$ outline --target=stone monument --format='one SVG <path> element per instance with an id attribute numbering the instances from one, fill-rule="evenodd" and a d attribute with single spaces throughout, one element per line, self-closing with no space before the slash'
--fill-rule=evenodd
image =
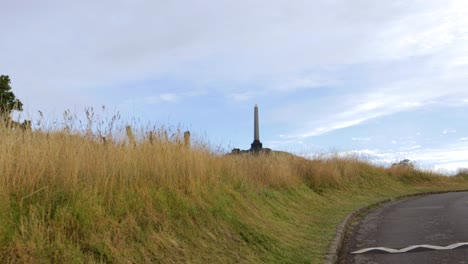
<path id="1" fill-rule="evenodd" d="M 242 150 L 238 148 L 234 148 L 231 153 L 232 154 L 241 154 L 245 153 L 249 154 L 253 154 L 257 155 L 261 153 L 269 154 L 272 150 L 268 148 L 263 148 L 263 144 L 260 142 L 259 131 L 259 120 L 258 107 L 259 106 L 255 105 L 254 110 L 254 140 L 252 144 L 251 143 L 251 148 L 247 150 Z"/>
<path id="2" fill-rule="evenodd" d="M 262 148 L 262 143 L 260 142 L 259 133 L 259 122 L 258 111 L 258 107 L 259 106 L 255 105 L 254 110 L 254 140 L 252 144 L 251 145 L 251 151 L 255 151 L 256 152 L 260 151 L 263 147 Z"/>

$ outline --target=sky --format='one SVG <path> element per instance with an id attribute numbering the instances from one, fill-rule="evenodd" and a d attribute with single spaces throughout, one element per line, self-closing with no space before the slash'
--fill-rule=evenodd
<path id="1" fill-rule="evenodd" d="M 253 107 L 258 103 L 260 119 L 260 139 L 265 147 L 308 156 L 354 153 L 372 162 L 386 164 L 409 158 L 420 168 L 451 173 L 460 168 L 468 168 L 468 2 L 464 0 L 404 0 L 400 1 L 350 0 L 136 0 L 67 1 L 61 0 L 0 0 L 1 11 L 0 22 L 0 74 L 10 75 L 14 94 L 25 104 L 24 116 L 35 119 L 39 110 L 47 115 L 59 118 L 64 111 L 83 112 L 86 107 L 99 107 L 103 105 L 127 118 L 166 127 L 180 127 L 212 144 L 228 151 L 233 148 L 249 149 L 253 139 Z"/>

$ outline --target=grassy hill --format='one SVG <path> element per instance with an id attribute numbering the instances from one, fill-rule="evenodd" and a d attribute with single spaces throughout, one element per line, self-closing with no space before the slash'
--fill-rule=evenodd
<path id="1" fill-rule="evenodd" d="M 218 155 L 199 142 L 189 148 L 180 143 L 178 135 L 166 139 L 163 133 L 155 133 L 150 137 L 140 135 L 135 143 L 126 143 L 108 138 L 105 143 L 93 135 L 81 136 L 66 132 L 50 132 L 15 131 L 0 127 L 0 262 L 110 263 L 176 263 L 181 262 L 204 263 L 320 263 L 334 234 L 335 228 L 350 210 L 389 196 L 432 190 L 468 189 L 468 179 L 461 177 L 445 177 L 415 170 L 408 167 L 380 168 L 355 159 L 335 158 L 309 160 L 291 155 L 273 153 L 269 156 L 235 155 Z"/>

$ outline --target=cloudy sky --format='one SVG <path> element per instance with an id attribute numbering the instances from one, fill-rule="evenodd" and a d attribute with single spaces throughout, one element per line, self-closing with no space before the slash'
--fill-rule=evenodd
<path id="1" fill-rule="evenodd" d="M 81 113 L 86 106 L 105 106 L 124 115 L 161 126 L 180 126 L 227 150 L 234 147 L 248 149 L 253 139 L 253 105 L 259 104 L 261 140 L 265 147 L 308 155 L 333 152 L 357 152 L 374 161 L 390 163 L 405 158 L 412 159 L 422 168 L 449 171 L 468 166 L 468 2 L 464 0 L 400 0 L 391 1 L 359 0 L 184 0 L 138 0 L 66 1 L 0 0 L 1 11 L 0 22 L 0 73 L 11 76 L 13 90 L 25 105 L 25 112 L 33 118 L 39 109 L 51 116 L 59 116 L 66 109 Z"/>

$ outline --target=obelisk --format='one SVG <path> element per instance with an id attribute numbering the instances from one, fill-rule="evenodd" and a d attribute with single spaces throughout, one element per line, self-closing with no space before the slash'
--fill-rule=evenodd
<path id="1" fill-rule="evenodd" d="M 260 151 L 258 150 L 262 149 L 262 143 L 260 142 L 259 135 L 259 122 L 258 111 L 258 107 L 259 106 L 255 105 L 254 110 L 254 140 L 252 144 L 251 145 L 251 150 L 256 151 Z"/>

